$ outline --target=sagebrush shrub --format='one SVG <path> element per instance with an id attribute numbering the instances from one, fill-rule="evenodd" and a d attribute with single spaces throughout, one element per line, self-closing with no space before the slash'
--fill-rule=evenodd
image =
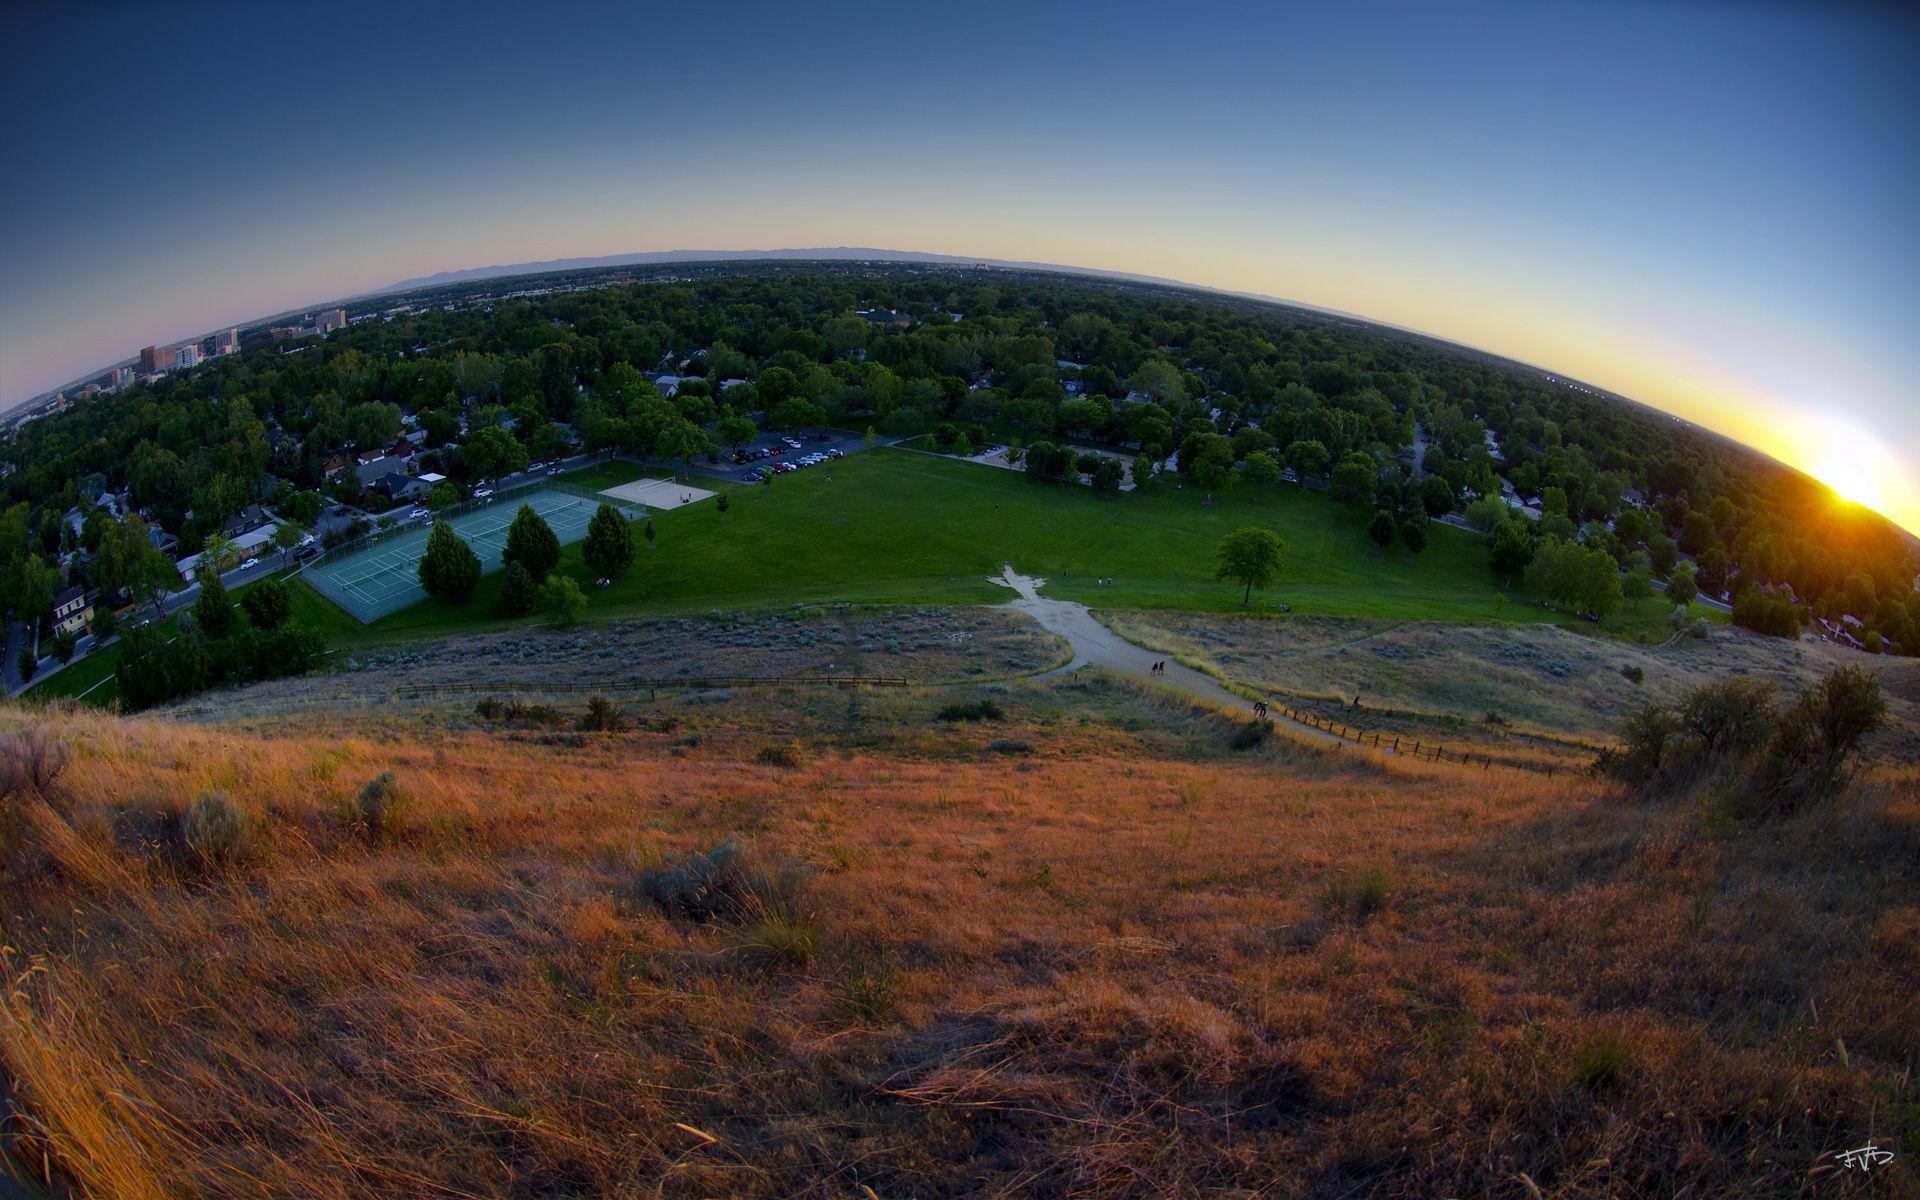
<path id="1" fill-rule="evenodd" d="M 785 768 L 797 768 L 804 765 L 805 757 L 803 752 L 797 745 L 790 743 L 778 743 L 761 747 L 756 754 L 755 761 L 761 764 Z"/>
<path id="2" fill-rule="evenodd" d="M 212 791 L 197 797 L 188 808 L 182 821 L 182 833 L 189 851 L 205 867 L 231 866 L 246 857 L 251 845 L 252 827 L 246 815 L 224 792 Z"/>
<path id="3" fill-rule="evenodd" d="M 407 813 L 410 807 L 410 798 L 400 786 L 391 772 L 384 772 L 368 783 L 357 796 L 354 811 L 355 821 L 363 836 L 372 844 L 396 839 L 404 829 Z"/>
<path id="4" fill-rule="evenodd" d="M 998 703 L 988 697 L 972 700 L 950 703 L 942 707 L 937 714 L 938 719 L 949 722 L 967 721 L 971 722 L 988 721 L 998 721 L 1004 719 L 1004 712 Z"/>

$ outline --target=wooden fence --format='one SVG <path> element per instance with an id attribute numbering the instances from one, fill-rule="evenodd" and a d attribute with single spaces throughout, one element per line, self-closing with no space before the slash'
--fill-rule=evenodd
<path id="1" fill-rule="evenodd" d="M 1545 774 L 1550 779 L 1562 772 L 1571 773 L 1572 769 L 1562 764 L 1538 763 L 1495 757 L 1482 752 L 1450 751 L 1441 743 L 1429 743 L 1421 739 L 1356 729 L 1317 714 L 1301 711 L 1284 704 L 1275 704 L 1268 707 L 1293 721 L 1361 745 L 1425 761 L 1458 763 L 1464 765 L 1478 764 L 1488 771 L 1493 765 Z"/>

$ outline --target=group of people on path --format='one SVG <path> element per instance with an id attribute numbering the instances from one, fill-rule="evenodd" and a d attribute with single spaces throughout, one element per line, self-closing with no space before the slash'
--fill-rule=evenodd
<path id="1" fill-rule="evenodd" d="M 1150 674 L 1156 676 L 1164 676 L 1165 672 L 1165 660 L 1160 660 L 1153 663 L 1150 669 Z"/>

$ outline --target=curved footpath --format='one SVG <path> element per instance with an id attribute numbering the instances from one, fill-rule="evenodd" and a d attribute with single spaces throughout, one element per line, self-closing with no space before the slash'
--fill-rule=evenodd
<path id="1" fill-rule="evenodd" d="M 1232 692 L 1210 676 L 1130 642 L 1097 621 L 1085 604 L 1041 597 L 1037 589 L 1046 581 L 1018 575 L 1009 563 L 1000 576 L 988 580 L 1018 593 L 1008 606 L 1030 616 L 1044 628 L 1066 639 L 1074 651 L 1070 663 L 1043 673 L 1040 677 L 1071 673 L 1091 665 L 1150 682 L 1167 684 L 1239 715 L 1248 715 L 1252 702 Z M 1341 744 L 1341 738 L 1273 712 L 1269 718 L 1317 741 Z M 1150 668 L 1155 661 L 1164 662 L 1164 675 L 1153 675 Z"/>

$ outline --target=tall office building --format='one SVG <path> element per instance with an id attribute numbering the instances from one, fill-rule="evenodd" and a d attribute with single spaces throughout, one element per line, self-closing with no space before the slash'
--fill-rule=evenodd
<path id="1" fill-rule="evenodd" d="M 231 328 L 217 332 L 210 337 L 211 351 L 214 356 L 222 356 L 237 352 L 239 348 L 239 337 L 237 328 Z"/>
<path id="2" fill-rule="evenodd" d="M 320 312 L 314 319 L 314 326 L 317 332 L 323 336 L 337 329 L 343 328 L 347 325 L 345 311 L 339 307 Z"/>
<path id="3" fill-rule="evenodd" d="M 174 355 L 171 347 L 148 346 L 140 351 L 138 371 L 142 375 L 154 375 L 171 368 L 174 364 Z"/>

